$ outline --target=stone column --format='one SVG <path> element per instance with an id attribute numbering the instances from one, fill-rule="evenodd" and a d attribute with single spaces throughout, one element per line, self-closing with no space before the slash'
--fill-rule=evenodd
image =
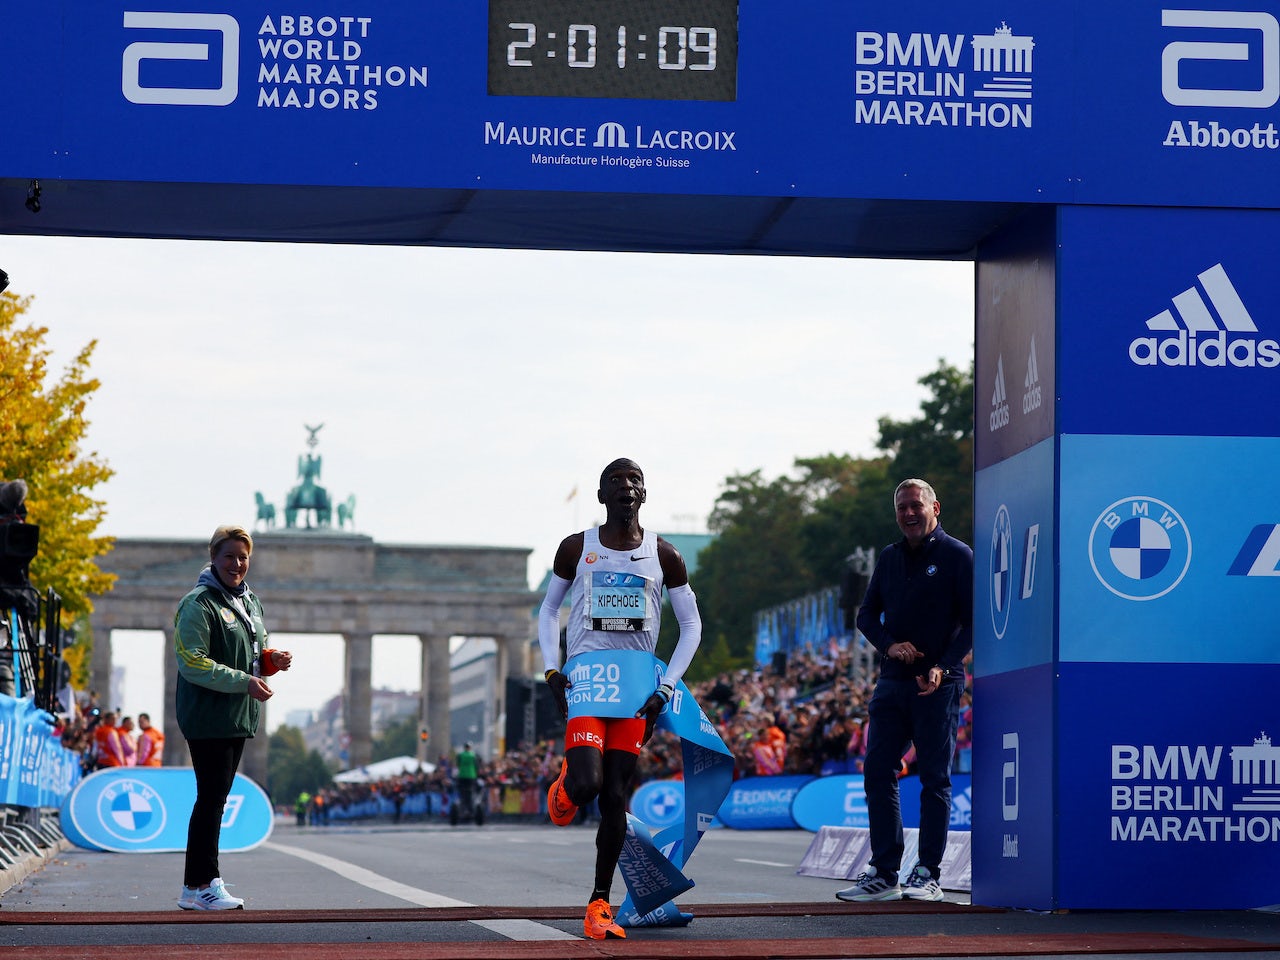
<path id="1" fill-rule="evenodd" d="M 449 638 L 445 636 L 424 637 L 422 692 L 423 691 L 423 721 L 430 733 L 426 754 L 428 761 L 442 754 L 451 755 Z"/>
<path id="2" fill-rule="evenodd" d="M 511 640 L 507 637 L 495 637 L 495 686 L 493 708 L 493 718 L 492 744 L 497 753 L 505 754 L 506 748 L 505 738 L 507 702 L 506 697 L 506 683 L 511 664 Z"/>
<path id="3" fill-rule="evenodd" d="M 112 649 L 111 628 L 99 617 L 91 615 L 90 622 L 93 646 L 91 651 L 89 684 L 90 689 L 97 692 L 99 699 L 99 706 L 105 710 L 112 706 L 109 702 L 110 696 Z"/>
<path id="4" fill-rule="evenodd" d="M 352 768 L 368 764 L 372 755 L 371 706 L 372 635 L 367 632 L 345 634 L 345 694 L 343 703 L 345 732 L 348 738 L 348 756 L 347 767 Z"/>

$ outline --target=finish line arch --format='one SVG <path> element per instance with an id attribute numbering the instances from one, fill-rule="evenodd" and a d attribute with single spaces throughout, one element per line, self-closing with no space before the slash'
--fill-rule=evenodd
<path id="1" fill-rule="evenodd" d="M 983 716 L 975 737 L 974 901 L 1041 908 L 1249 907 L 1280 901 L 1280 881 L 1267 885 L 1280 836 L 1280 764 L 1268 734 L 1267 691 L 1280 676 L 1272 619 L 1280 566 L 1280 517 L 1236 477 L 1271 477 L 1280 467 L 1276 397 L 1280 295 L 1272 279 L 1280 250 L 1280 27 L 1275 14 L 1233 4 L 1085 0 L 1018 10 L 1003 2 L 896 4 L 699 0 L 422 5 L 392 0 L 281 15 L 255 0 L 165 0 L 160 11 L 57 0 L 10 13 L 12 44 L 0 69 L 12 133 L 0 147 L 0 229 L 9 234 L 222 238 L 565 249 L 974 259 L 977 263 L 976 683 Z M 1253 881 L 1192 890 L 1183 876 L 1252 877 Z"/>

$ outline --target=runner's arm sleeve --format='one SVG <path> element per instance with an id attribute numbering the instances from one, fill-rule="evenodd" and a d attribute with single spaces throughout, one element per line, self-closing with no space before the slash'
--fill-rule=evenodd
<path id="1" fill-rule="evenodd" d="M 667 670 L 662 680 L 662 684 L 675 688 L 689 666 L 700 643 L 702 631 L 702 625 L 695 595 L 689 583 L 674 588 L 668 588 L 668 595 L 679 626 L 679 639 L 670 659 Z"/>
<path id="2" fill-rule="evenodd" d="M 544 661 L 544 670 L 558 670 L 560 666 L 560 607 L 571 585 L 571 581 L 566 580 L 553 573 L 550 580 L 539 614 L 538 623 L 538 638 Z"/>

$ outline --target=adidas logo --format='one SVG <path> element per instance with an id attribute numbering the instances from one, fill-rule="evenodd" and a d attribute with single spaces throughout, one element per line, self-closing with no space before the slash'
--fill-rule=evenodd
<path id="1" fill-rule="evenodd" d="M 1003 368 L 1003 359 L 1002 354 L 998 357 L 996 379 L 991 402 L 992 410 L 990 417 L 990 432 L 994 432 L 1009 424 L 1010 414 L 1007 398 Z"/>
<path id="2" fill-rule="evenodd" d="M 1033 335 L 1031 342 L 1026 375 L 1024 379 L 1024 393 L 1022 401 L 1022 410 L 1025 415 L 1042 406 L 1042 392 L 1039 382 L 1038 366 Z"/>
<path id="3" fill-rule="evenodd" d="M 1208 367 L 1273 368 L 1280 366 L 1280 343 L 1273 339 L 1258 339 L 1256 325 L 1222 265 L 1218 263 L 1199 274 L 1198 279 L 1204 295 L 1194 286 L 1172 298 L 1177 318 L 1171 310 L 1165 310 L 1148 320 L 1146 326 L 1152 333 L 1173 335 L 1136 337 L 1129 345 L 1129 360 L 1140 366 Z M 1218 317 L 1210 312 L 1210 303 Z"/>

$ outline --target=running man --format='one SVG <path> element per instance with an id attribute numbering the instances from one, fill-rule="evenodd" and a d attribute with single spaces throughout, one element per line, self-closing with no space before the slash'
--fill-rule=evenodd
<path id="1" fill-rule="evenodd" d="M 562 716 L 568 718 L 568 693 L 573 659 L 583 654 L 615 650 L 655 652 L 660 624 L 662 588 L 665 584 L 679 627 L 679 641 L 656 689 L 637 696 L 635 715 L 608 718 L 577 715 L 568 721 L 562 770 L 548 792 L 548 811 L 553 822 L 561 827 L 572 823 L 579 807 L 597 797 L 600 811 L 595 875 L 584 922 L 584 935 L 592 939 L 625 938 L 625 932 L 614 920 L 610 902 L 611 885 L 626 836 L 628 792 L 641 748 L 651 737 L 655 724 L 692 659 L 701 639 L 701 621 L 683 558 L 671 544 L 639 526 L 638 511 L 647 498 L 642 470 L 633 460 L 619 459 L 609 464 L 601 474 L 598 499 L 606 508 L 605 524 L 564 538 L 555 555 L 552 575 L 539 616 L 539 641 L 544 660 L 545 676 Z M 571 607 L 566 632 L 567 657 L 564 672 L 560 668 L 560 606 L 572 588 Z M 624 579 L 610 574 L 642 579 L 643 588 L 612 586 Z M 613 605 L 621 608 L 616 616 L 600 617 L 600 611 Z"/>

